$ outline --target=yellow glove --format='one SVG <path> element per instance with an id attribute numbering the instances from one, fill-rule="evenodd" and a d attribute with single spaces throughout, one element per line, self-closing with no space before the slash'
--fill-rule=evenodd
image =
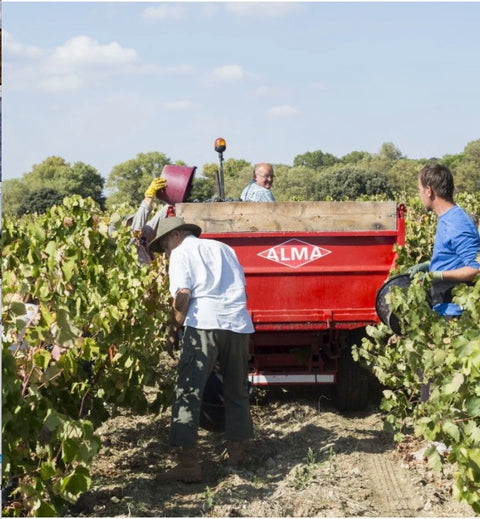
<path id="1" fill-rule="evenodd" d="M 156 195 L 157 191 L 159 191 L 165 188 L 167 184 L 166 179 L 159 177 L 155 177 L 157 178 L 154 178 L 149 186 L 145 192 L 145 196 L 148 197 L 153 197 Z"/>

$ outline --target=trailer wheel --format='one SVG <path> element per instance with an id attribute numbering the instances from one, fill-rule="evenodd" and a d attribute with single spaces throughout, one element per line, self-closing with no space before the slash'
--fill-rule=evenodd
<path id="1" fill-rule="evenodd" d="M 369 399 L 369 373 L 357 362 L 352 357 L 351 349 L 353 344 L 359 344 L 364 330 L 355 330 L 344 335 L 341 342 L 338 362 L 337 381 L 334 391 L 334 403 L 336 408 L 340 411 L 356 411 L 364 409 L 368 405 Z"/>

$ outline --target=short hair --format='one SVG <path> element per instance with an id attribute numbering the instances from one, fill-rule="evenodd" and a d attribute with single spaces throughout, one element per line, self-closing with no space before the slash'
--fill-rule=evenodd
<path id="1" fill-rule="evenodd" d="M 420 181 L 423 187 L 430 187 L 437 196 L 453 203 L 454 187 L 454 181 L 453 176 L 449 168 L 441 164 L 434 163 L 425 165 L 421 170 L 419 174 Z"/>

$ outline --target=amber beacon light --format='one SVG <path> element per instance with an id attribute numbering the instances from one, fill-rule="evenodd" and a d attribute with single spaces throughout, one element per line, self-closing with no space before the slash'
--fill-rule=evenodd
<path id="1" fill-rule="evenodd" d="M 219 189 L 219 197 L 221 201 L 225 200 L 224 180 L 223 163 L 223 153 L 226 149 L 226 143 L 225 139 L 221 138 L 217 138 L 215 141 L 215 150 L 219 156 L 220 168 L 220 172 L 218 181 Z"/>
<path id="2" fill-rule="evenodd" d="M 217 151 L 219 153 L 223 153 L 226 149 L 226 143 L 225 139 L 221 138 L 217 138 L 215 141 L 215 151 Z"/>

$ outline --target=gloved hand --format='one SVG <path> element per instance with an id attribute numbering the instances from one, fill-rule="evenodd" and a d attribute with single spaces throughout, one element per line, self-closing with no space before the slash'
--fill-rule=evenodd
<path id="1" fill-rule="evenodd" d="M 443 272 L 441 271 L 433 271 L 431 272 L 432 280 L 443 280 Z"/>
<path id="2" fill-rule="evenodd" d="M 428 261 L 412 266 L 405 271 L 409 274 L 412 280 L 416 273 L 423 272 L 425 273 L 429 271 L 430 262 Z"/>
<path id="3" fill-rule="evenodd" d="M 155 177 L 145 192 L 145 197 L 153 197 L 156 195 L 157 191 L 159 191 L 165 188 L 167 184 L 166 179 L 159 177 Z"/>

